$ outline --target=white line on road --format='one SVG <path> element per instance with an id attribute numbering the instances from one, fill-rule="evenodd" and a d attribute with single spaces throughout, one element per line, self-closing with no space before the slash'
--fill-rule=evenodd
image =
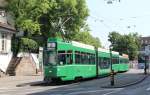
<path id="1" fill-rule="evenodd" d="M 150 91 L 150 87 L 145 90 Z"/>
<path id="2" fill-rule="evenodd" d="M 104 94 L 102 95 L 107 95 L 118 92 L 119 91 L 123 89 L 118 89 Z"/>
<path id="3" fill-rule="evenodd" d="M 122 90 L 124 88 L 119 88 L 117 89 L 109 89 L 97 90 L 85 91 L 81 91 L 69 93 L 66 95 L 74 95 L 78 94 L 91 93 L 98 92 L 107 91 L 111 91 L 110 95 L 112 92 L 113 91 L 115 93 L 113 90 L 118 91 Z M 105 93 L 107 94 L 102 94 L 104 95 L 108 95 L 110 93 Z"/>

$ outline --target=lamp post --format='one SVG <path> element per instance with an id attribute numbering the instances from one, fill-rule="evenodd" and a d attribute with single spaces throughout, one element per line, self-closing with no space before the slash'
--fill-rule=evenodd
<path id="1" fill-rule="evenodd" d="M 110 54 L 110 61 L 111 69 L 110 78 L 110 82 L 111 86 L 114 86 L 114 71 L 112 65 L 112 45 L 109 46 Z"/>

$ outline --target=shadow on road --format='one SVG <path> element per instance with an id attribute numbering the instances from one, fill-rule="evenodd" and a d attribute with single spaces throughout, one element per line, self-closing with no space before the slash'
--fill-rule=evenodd
<path id="1" fill-rule="evenodd" d="M 39 92 L 35 93 L 37 92 L 33 93 L 27 95 L 51 95 L 51 93 L 61 92 L 66 91 L 67 93 L 67 90 L 71 89 L 75 89 L 84 88 L 84 90 L 89 90 L 85 88 L 95 88 L 102 89 L 101 86 L 104 85 L 109 85 L 110 83 L 110 77 L 108 77 L 100 78 L 102 77 L 98 78 L 86 79 L 79 82 L 70 81 L 59 83 L 43 84 L 41 85 L 40 83 L 39 85 L 35 83 L 31 84 L 33 83 L 29 84 L 32 86 L 59 86 L 55 88 L 54 88 Z M 142 78 L 144 78 L 142 77 L 146 75 L 143 74 L 117 74 L 115 77 L 115 85 L 122 85 L 134 82 L 141 79 Z M 140 83 L 139 83 L 140 85 L 142 84 Z M 137 83 L 136 85 L 138 85 Z"/>
<path id="2" fill-rule="evenodd" d="M 78 81 L 66 81 L 62 82 L 64 81 L 54 82 L 47 83 L 43 81 L 38 81 L 34 82 L 24 83 L 16 85 L 16 87 L 21 87 L 30 85 L 28 86 L 56 86 L 67 85 L 75 83 L 78 83 L 91 81 L 97 79 L 101 79 L 109 76 L 107 75 L 108 76 L 103 76 L 92 78 L 83 79 Z"/>

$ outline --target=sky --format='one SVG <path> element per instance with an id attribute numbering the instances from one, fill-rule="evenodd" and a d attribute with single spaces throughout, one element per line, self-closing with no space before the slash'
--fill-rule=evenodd
<path id="1" fill-rule="evenodd" d="M 88 18 L 87 23 L 88 23 L 91 30 L 91 32 L 90 32 L 94 37 L 98 37 L 101 41 L 103 47 L 108 48 L 110 44 L 110 42 L 108 42 L 108 36 L 109 32 L 116 31 L 122 34 L 126 34 L 136 32 L 142 36 L 150 36 L 150 0 L 121 0 L 121 3 L 114 1 L 113 4 L 107 4 L 107 1 L 109 0 L 87 0 L 87 4 L 89 9 L 90 15 Z"/>

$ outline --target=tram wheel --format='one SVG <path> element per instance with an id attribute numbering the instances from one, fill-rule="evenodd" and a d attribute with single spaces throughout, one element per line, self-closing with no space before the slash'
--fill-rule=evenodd
<path id="1" fill-rule="evenodd" d="M 50 84 L 52 82 L 51 78 L 47 77 L 44 77 L 44 82 L 48 84 Z"/>
<path id="2" fill-rule="evenodd" d="M 84 78 L 80 77 L 75 77 L 75 82 L 78 82 L 82 80 Z"/>

